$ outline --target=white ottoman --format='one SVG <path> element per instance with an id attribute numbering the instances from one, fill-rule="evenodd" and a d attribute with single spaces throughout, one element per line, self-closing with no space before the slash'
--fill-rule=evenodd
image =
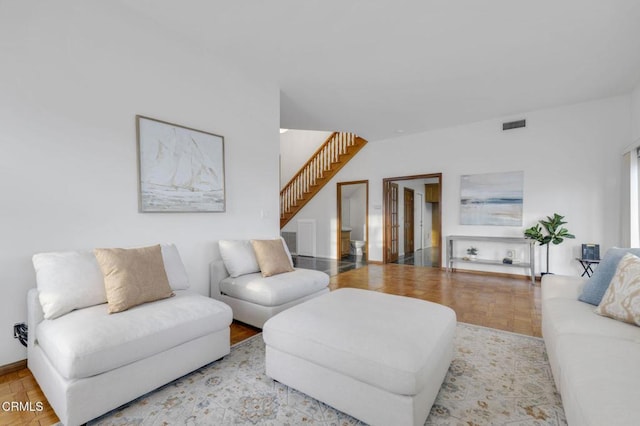
<path id="1" fill-rule="evenodd" d="M 337 290 L 293 307 L 269 319 L 263 326 L 263 336 L 266 346 L 266 375 L 365 422 L 376 425 L 422 425 L 426 420 L 452 360 L 456 315 L 450 308 L 422 300 L 370 291 L 346 288 Z"/>

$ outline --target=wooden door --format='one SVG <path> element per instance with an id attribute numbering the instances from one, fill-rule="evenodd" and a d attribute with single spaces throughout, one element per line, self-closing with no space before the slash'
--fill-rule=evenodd
<path id="1" fill-rule="evenodd" d="M 404 234 L 404 253 L 406 255 L 415 251 L 414 236 L 414 190 L 406 187 L 404 189 L 404 228 L 403 226 Z"/>
<path id="2" fill-rule="evenodd" d="M 414 215 L 414 221 L 415 225 L 414 236 L 414 251 L 420 250 L 424 249 L 425 238 L 424 229 L 424 212 L 425 206 L 424 199 L 424 195 L 419 192 L 415 192 Z"/>
<path id="3" fill-rule="evenodd" d="M 385 226 L 386 232 L 385 241 L 386 239 L 386 262 L 394 262 L 398 260 L 399 236 L 398 198 L 398 184 L 390 182 L 385 200 L 386 222 Z"/>
<path id="4" fill-rule="evenodd" d="M 432 229 L 431 233 L 432 237 L 432 261 L 434 266 L 441 266 L 441 251 L 440 247 L 441 241 L 441 214 L 440 203 L 432 203 Z"/>

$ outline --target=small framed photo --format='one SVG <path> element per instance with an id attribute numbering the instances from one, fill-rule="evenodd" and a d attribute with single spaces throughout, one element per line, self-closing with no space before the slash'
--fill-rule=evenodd
<path id="1" fill-rule="evenodd" d="M 136 121 L 139 168 L 139 212 L 225 212 L 224 141 L 222 136 L 138 115 Z"/>

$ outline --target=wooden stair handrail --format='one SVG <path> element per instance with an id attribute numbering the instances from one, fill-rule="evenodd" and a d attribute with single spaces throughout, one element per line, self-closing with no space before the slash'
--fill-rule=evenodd
<path id="1" fill-rule="evenodd" d="M 294 176 L 280 192 L 280 215 L 281 229 L 329 180 L 368 142 L 352 133 L 333 132 Z"/>
<path id="2" fill-rule="evenodd" d="M 297 179 L 302 173 L 305 168 L 310 165 L 319 154 L 325 147 L 338 132 L 334 132 L 329 136 L 328 136 L 324 143 L 313 153 L 309 159 L 299 170 L 282 189 L 281 193 Z"/>

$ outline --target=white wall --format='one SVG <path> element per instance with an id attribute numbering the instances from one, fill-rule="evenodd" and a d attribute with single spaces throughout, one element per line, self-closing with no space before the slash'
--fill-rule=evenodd
<path id="1" fill-rule="evenodd" d="M 36 252 L 107 247 L 128 247 L 174 241 L 181 253 L 194 290 L 208 295 L 208 262 L 218 255 L 217 239 L 228 238 L 265 237 L 279 235 L 278 216 L 279 89 L 275 83 L 234 68 L 231 62 L 177 41 L 173 35 L 112 2 L 75 2 L 73 6 L 51 2 L 3 2 L 0 17 L 0 55 L 3 59 L 0 69 L 0 191 L 2 195 L 0 228 L 0 366 L 26 358 L 26 351 L 11 335 L 13 323 L 26 321 L 26 292 L 36 284 L 30 257 Z M 135 114 L 141 114 L 225 136 L 225 157 L 227 198 L 226 213 L 205 213 L 141 214 L 137 212 L 137 171 Z"/>
<path id="2" fill-rule="evenodd" d="M 282 189 L 332 133 L 331 131 L 318 131 L 296 130 L 291 129 L 280 135 L 280 188 Z"/>
<path id="3" fill-rule="evenodd" d="M 577 274 L 580 270 L 574 259 L 582 242 L 597 242 L 604 249 L 619 244 L 620 183 L 621 151 L 631 138 L 630 96 L 621 96 L 596 101 L 530 112 L 514 116 L 369 143 L 295 218 L 316 218 L 318 225 L 318 256 L 336 258 L 335 225 L 335 182 L 365 179 L 370 180 L 369 260 L 382 261 L 382 179 L 386 177 L 403 176 L 442 172 L 443 237 L 452 234 L 514 236 L 522 236 L 524 229 L 533 225 L 540 219 L 555 212 L 566 216 L 567 228 L 578 237 L 552 249 L 550 270 L 557 273 Z M 513 171 L 524 170 L 524 217 L 522 227 L 466 226 L 459 224 L 459 198 L 460 176 L 466 174 Z M 501 122 L 520 118 L 527 118 L 527 128 L 502 132 Z M 544 256 L 544 252 L 538 249 L 538 256 Z"/>
<path id="4" fill-rule="evenodd" d="M 366 234 L 364 229 L 366 224 L 366 199 L 367 197 L 366 184 L 362 183 L 361 184 L 345 185 L 342 186 L 342 200 L 343 216 L 344 214 L 345 206 L 348 205 L 347 209 L 349 214 L 348 222 L 343 221 L 342 225 L 343 227 L 348 226 L 352 228 L 350 240 L 365 240 Z M 350 195 L 345 196 L 345 192 Z"/>
<path id="5" fill-rule="evenodd" d="M 640 83 L 638 83 L 631 95 L 631 109 L 632 131 L 632 142 L 640 141 Z"/>

